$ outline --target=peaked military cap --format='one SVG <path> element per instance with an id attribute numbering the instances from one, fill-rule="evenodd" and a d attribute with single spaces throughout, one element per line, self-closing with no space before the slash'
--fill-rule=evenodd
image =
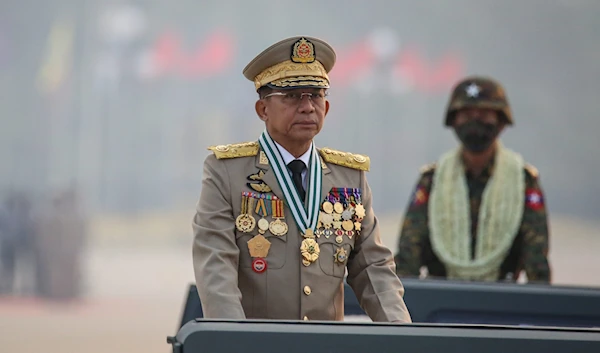
<path id="1" fill-rule="evenodd" d="M 306 87 L 317 88 L 329 88 L 329 79 L 328 74 L 335 64 L 336 56 L 334 49 L 327 43 L 321 39 L 305 36 L 298 36 L 285 39 L 274 44 L 256 56 L 243 70 L 243 74 L 248 80 L 253 81 L 256 89 L 266 86 L 277 89 L 282 89 Z"/>
<path id="2" fill-rule="evenodd" d="M 452 126 L 452 121 L 457 110 L 471 107 L 492 109 L 498 111 L 507 124 L 512 125 L 513 121 L 511 112 L 505 91 L 501 84 L 492 78 L 483 76 L 469 76 L 457 83 L 453 89 L 447 108 L 446 114 L 445 125 Z"/>

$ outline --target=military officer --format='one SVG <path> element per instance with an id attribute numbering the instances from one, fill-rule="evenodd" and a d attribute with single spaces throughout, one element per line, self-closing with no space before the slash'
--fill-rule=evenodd
<path id="1" fill-rule="evenodd" d="M 244 76 L 253 82 L 259 96 L 254 109 L 266 128 L 257 141 L 210 147 L 212 153 L 205 159 L 201 193 L 193 223 L 194 236 L 193 258 L 196 281 L 205 317 L 238 319 L 251 318 L 306 320 L 344 320 L 343 282 L 347 271 L 347 282 L 353 289 L 363 308 L 373 321 L 409 323 L 411 318 L 403 300 L 404 289 L 394 270 L 393 253 L 381 243 L 378 222 L 372 208 L 372 195 L 364 173 L 371 167 L 368 156 L 315 147 L 313 139 L 321 129 L 330 104 L 325 97 L 330 84 L 328 74 L 334 65 L 336 56 L 332 47 L 320 39 L 309 37 L 291 37 L 270 46 L 250 62 L 243 71 Z"/>
<path id="2" fill-rule="evenodd" d="M 473 76 L 464 79 L 455 86 L 448 105 L 445 125 L 452 128 L 461 142 L 460 146 L 442 155 L 438 162 L 422 169 L 420 178 L 407 208 L 400 236 L 398 252 L 395 257 L 397 275 L 403 276 L 419 276 L 424 268 L 430 277 L 464 280 L 489 281 L 516 281 L 524 269 L 529 282 L 550 283 L 551 272 L 548 260 L 548 228 L 544 197 L 536 168 L 524 162 L 520 155 L 503 146 L 498 137 L 504 128 L 514 123 L 506 95 L 500 83 L 489 77 Z"/>

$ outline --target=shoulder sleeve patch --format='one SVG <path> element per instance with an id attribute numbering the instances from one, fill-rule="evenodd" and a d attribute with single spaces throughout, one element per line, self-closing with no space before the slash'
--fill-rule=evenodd
<path id="1" fill-rule="evenodd" d="M 212 146 L 208 147 L 208 150 L 212 151 L 215 155 L 217 159 L 237 158 L 241 157 L 256 156 L 259 150 L 259 146 L 258 142 L 254 141 L 253 142 L 249 142 L 233 144 Z"/>
<path id="2" fill-rule="evenodd" d="M 350 168 L 365 171 L 370 171 L 370 158 L 364 155 L 338 151 L 330 148 L 322 148 L 319 152 L 325 162 L 334 164 L 339 165 Z"/>
<path id="3" fill-rule="evenodd" d="M 525 169 L 532 177 L 537 178 L 539 174 L 538 169 L 534 166 L 530 164 L 525 164 Z"/>

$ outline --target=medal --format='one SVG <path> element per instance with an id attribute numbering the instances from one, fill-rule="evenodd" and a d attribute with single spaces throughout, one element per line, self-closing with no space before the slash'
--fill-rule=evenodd
<path id="1" fill-rule="evenodd" d="M 361 203 L 358 203 L 355 208 L 355 213 L 357 217 L 361 219 L 365 217 L 366 213 L 364 207 Z"/>
<path id="2" fill-rule="evenodd" d="M 335 232 L 336 237 L 335 242 L 339 244 L 343 242 L 343 239 L 344 231 L 340 229 L 337 229 Z"/>
<path id="3" fill-rule="evenodd" d="M 342 228 L 347 231 L 352 231 L 354 228 L 354 223 L 350 220 L 344 220 L 342 223 Z M 260 224 L 259 225 L 260 227 Z"/>
<path id="4" fill-rule="evenodd" d="M 277 220 L 271 222 L 269 226 L 269 231 L 270 229 L 271 233 L 277 236 L 281 236 L 285 235 L 288 231 L 288 225 L 280 220 L 281 219 L 275 219 Z"/>
<path id="5" fill-rule="evenodd" d="M 300 249 L 303 265 L 308 266 L 318 258 L 319 254 L 319 247 L 313 235 L 319 218 L 322 187 L 322 179 L 323 175 L 319 152 L 312 142 L 310 150 L 311 155 L 307 173 L 308 179 L 308 188 L 306 191 L 306 205 L 302 199 L 292 181 L 291 176 L 287 171 L 287 166 L 278 150 L 275 142 L 265 129 L 259 139 L 259 144 L 261 148 L 267 156 L 269 163 L 273 166 L 272 170 L 281 188 L 287 205 L 299 230 L 303 232 L 304 239 L 301 244 Z"/>
<path id="6" fill-rule="evenodd" d="M 353 211 L 352 208 L 348 208 L 342 212 L 342 219 L 346 220 L 350 220 L 351 219 L 353 215 Z"/>
<path id="7" fill-rule="evenodd" d="M 281 236 L 285 235 L 288 231 L 288 225 L 280 219 L 284 218 L 283 201 L 277 198 L 273 198 L 272 202 L 273 216 L 275 219 L 270 223 L 268 228 L 272 234 L 277 236 Z"/>
<path id="8" fill-rule="evenodd" d="M 260 234 L 265 234 L 265 233 L 269 228 L 269 223 L 265 218 L 268 214 L 266 205 L 265 200 L 265 195 L 263 194 L 258 200 L 255 211 L 255 213 L 261 216 L 261 218 L 258 222 L 258 229 Z"/>
<path id="9" fill-rule="evenodd" d="M 344 207 L 343 206 L 340 202 L 336 202 L 334 205 L 334 211 L 339 214 L 340 214 L 344 211 Z"/>
<path id="10" fill-rule="evenodd" d="M 353 235 L 354 237 L 354 232 L 353 230 L 349 230 L 344 233 L 349 237 L 347 238 L 352 239 Z"/>
<path id="11" fill-rule="evenodd" d="M 333 222 L 333 218 L 332 214 L 322 213 L 321 214 L 321 221 L 325 229 L 327 229 L 331 228 Z"/>
<path id="12" fill-rule="evenodd" d="M 263 235 L 259 234 L 254 237 L 248 241 L 248 247 L 251 257 L 258 258 L 266 258 L 268 254 L 271 244 Z"/>
<path id="13" fill-rule="evenodd" d="M 330 229 L 327 229 L 323 230 L 323 234 L 327 240 L 330 236 L 333 235 L 333 231 Z"/>
<path id="14" fill-rule="evenodd" d="M 265 271 L 267 268 L 267 263 L 265 259 L 261 258 L 255 258 L 252 262 L 252 267 L 253 271 L 257 273 L 261 273 Z"/>
<path id="15" fill-rule="evenodd" d="M 320 249 L 318 244 L 314 238 L 306 238 L 302 241 L 300 249 L 303 260 L 303 265 L 308 266 L 314 262 L 318 259 L 320 253 Z"/>
<path id="16" fill-rule="evenodd" d="M 262 218 L 258 221 L 259 234 L 265 234 L 265 233 L 269 228 L 269 223 L 266 219 Z"/>
<path id="17" fill-rule="evenodd" d="M 342 222 L 340 221 L 334 221 L 333 224 L 334 229 L 338 230 L 341 229 L 342 226 Z"/>
<path id="18" fill-rule="evenodd" d="M 344 264 L 347 258 L 347 252 L 343 247 L 342 249 L 341 247 L 337 249 L 335 254 L 333 255 L 334 257 L 334 261 L 339 265 L 340 265 Z"/>
<path id="19" fill-rule="evenodd" d="M 304 233 L 303 236 L 306 238 L 313 238 L 315 237 L 314 234 L 313 230 L 311 228 L 307 228 Z"/>
<path id="20" fill-rule="evenodd" d="M 354 221 L 354 226 L 357 236 L 360 235 L 362 228 L 361 222 L 366 215 L 366 212 L 364 207 L 361 202 L 361 200 L 360 189 L 353 189 L 354 198 L 356 203 L 354 207 L 355 213 Z"/>
<path id="21" fill-rule="evenodd" d="M 333 212 L 334 208 L 334 206 L 329 201 L 325 201 L 322 205 L 322 208 L 325 213 L 330 214 Z"/>
<path id="22" fill-rule="evenodd" d="M 354 197 L 356 201 L 355 210 L 355 216 L 361 220 L 366 216 L 366 212 L 364 207 L 361 202 L 361 200 L 360 189 L 353 189 Z"/>
<path id="23" fill-rule="evenodd" d="M 236 219 L 236 227 L 239 231 L 247 233 L 251 232 L 255 227 L 256 221 L 252 215 L 247 211 L 251 210 L 253 200 L 248 193 L 244 192 L 242 194 L 242 200 L 241 213 Z"/>

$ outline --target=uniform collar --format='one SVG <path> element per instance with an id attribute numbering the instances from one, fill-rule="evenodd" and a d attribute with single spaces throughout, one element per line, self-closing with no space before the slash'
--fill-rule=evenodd
<path id="1" fill-rule="evenodd" d="M 296 158 L 283 147 L 278 143 L 274 141 L 283 159 L 285 164 L 287 165 L 292 161 L 296 159 L 298 159 L 304 162 L 305 165 L 308 169 L 311 153 L 311 149 L 313 146 L 312 142 L 308 150 L 301 156 L 298 158 Z"/>

